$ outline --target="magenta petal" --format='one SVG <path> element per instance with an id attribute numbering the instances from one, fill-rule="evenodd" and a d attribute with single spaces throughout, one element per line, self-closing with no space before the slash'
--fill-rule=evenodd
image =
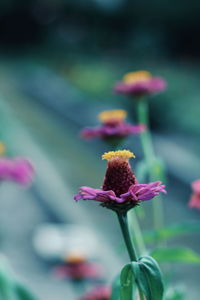
<path id="1" fill-rule="evenodd" d="M 109 200 L 118 199 L 113 191 L 104 191 L 100 189 L 95 189 L 88 187 L 81 187 L 79 193 L 74 196 L 74 200 L 78 201 L 79 200 L 81 199 L 86 200 L 93 200 L 101 202 L 111 201 Z"/>
<path id="2" fill-rule="evenodd" d="M 29 184 L 32 180 L 34 175 L 34 171 L 33 167 L 29 161 L 25 159 L 21 158 L 17 158 L 13 159 L 9 158 L 1 158 L 0 161 L 0 180 L 11 180 L 23 185 Z"/>
<path id="3" fill-rule="evenodd" d="M 131 134 L 138 134 L 142 132 L 146 129 L 145 125 L 141 124 L 137 125 L 132 125 L 125 122 L 118 122 L 115 124 L 104 124 L 98 127 L 90 128 L 86 128 L 81 131 L 81 137 L 82 137 L 86 139 L 99 138 L 118 137 L 125 137 Z"/>
<path id="4" fill-rule="evenodd" d="M 149 200 L 153 198 L 159 194 L 161 192 L 166 192 L 164 188 L 165 186 L 160 183 L 162 182 L 158 181 L 156 182 L 155 182 L 147 184 L 136 184 L 131 186 L 126 194 L 121 195 L 121 197 L 125 199 L 127 201 L 142 201 Z"/>

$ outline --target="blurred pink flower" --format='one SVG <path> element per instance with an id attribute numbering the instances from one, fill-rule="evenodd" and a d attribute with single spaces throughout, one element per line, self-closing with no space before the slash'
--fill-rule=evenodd
<path id="1" fill-rule="evenodd" d="M 123 122 L 124 123 L 116 124 L 111 124 L 113 125 L 108 124 L 104 124 L 97 127 L 91 128 L 86 128 L 81 131 L 81 135 L 82 137 L 87 139 L 96 138 L 102 138 L 104 139 L 113 137 L 118 138 L 124 137 L 128 136 L 132 134 L 138 134 L 145 131 L 145 125 L 141 124 L 137 125 L 133 125 Z"/>
<path id="2" fill-rule="evenodd" d="M 96 287 L 92 290 L 84 295 L 80 300 L 109 300 L 111 296 L 111 287 L 105 286 L 98 286 Z"/>
<path id="3" fill-rule="evenodd" d="M 34 175 L 34 171 L 33 167 L 29 161 L 23 158 L 9 158 L 1 157 L 0 160 L 0 181 L 11 180 L 9 181 L 14 181 L 22 185 L 26 185 L 32 182 L 33 177 Z"/>
<path id="4" fill-rule="evenodd" d="M 200 179 L 197 180 L 192 183 L 192 189 L 193 193 L 190 199 L 189 203 L 189 207 L 194 208 L 200 209 Z"/>
<path id="5" fill-rule="evenodd" d="M 161 192 L 166 193 L 164 185 L 159 181 L 147 184 L 138 184 L 134 174 L 129 163 L 129 158 L 134 157 L 134 154 L 126 150 L 120 151 L 112 151 L 104 154 L 102 158 L 108 160 L 108 164 L 106 173 L 102 189 L 94 189 L 90 187 L 81 187 L 79 193 L 75 195 L 74 199 L 77 201 L 81 199 L 86 200 L 93 200 L 97 201 L 102 202 L 102 205 L 115 210 L 119 210 L 119 204 L 123 209 L 123 204 L 128 204 L 128 209 L 137 205 L 141 201 L 149 200 L 157 196 Z"/>
<path id="6" fill-rule="evenodd" d="M 100 266 L 96 263 L 87 261 L 79 261 L 81 262 L 77 262 L 67 263 L 61 266 L 55 268 L 54 272 L 57 277 L 64 278 L 69 278 L 74 280 L 93 279 L 98 279 L 102 277 L 102 270 Z"/>
<path id="7" fill-rule="evenodd" d="M 86 139 L 96 138 L 100 138 L 104 139 L 108 141 L 112 139 L 119 139 L 123 138 L 132 134 L 138 134 L 144 131 L 146 126 L 142 124 L 134 125 L 126 123 L 124 120 L 126 117 L 126 111 L 122 110 L 112 110 L 110 111 L 105 111 L 99 114 L 99 118 L 102 123 L 101 125 L 96 127 L 90 128 L 86 128 L 81 131 L 81 136 Z"/>
<path id="8" fill-rule="evenodd" d="M 165 80 L 159 77 L 152 77 L 152 76 L 149 72 L 145 71 L 136 71 L 138 72 L 133 72 L 129 73 L 124 76 L 122 81 L 118 82 L 114 87 L 114 90 L 116 93 L 137 96 L 149 95 L 161 92 L 165 90 L 167 85 Z"/>

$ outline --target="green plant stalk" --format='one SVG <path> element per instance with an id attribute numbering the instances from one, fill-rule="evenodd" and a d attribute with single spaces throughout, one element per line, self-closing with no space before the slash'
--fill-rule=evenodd
<path id="1" fill-rule="evenodd" d="M 133 245 L 131 239 L 128 226 L 127 213 L 117 213 L 118 218 L 120 225 L 122 233 L 125 243 L 129 256 L 131 261 L 133 261 L 137 262 L 137 256 Z M 142 290 L 141 290 L 138 285 L 139 297 L 140 295 L 140 300 L 144 300 L 146 298 L 144 298 Z"/>
<path id="2" fill-rule="evenodd" d="M 131 240 L 129 232 L 127 216 L 127 213 L 121 214 L 123 213 L 117 213 L 119 222 L 120 224 L 121 229 L 125 243 L 129 256 L 131 261 L 137 261 L 137 256 Z"/>
<path id="3" fill-rule="evenodd" d="M 140 134 L 142 147 L 143 149 L 145 160 L 148 167 L 150 177 L 150 181 L 154 181 L 159 180 L 162 175 L 162 169 L 161 172 L 155 172 L 154 165 L 154 161 L 156 160 L 156 156 L 154 152 L 154 146 L 153 148 L 152 138 L 149 129 L 149 118 L 148 103 L 146 99 L 140 99 L 138 102 L 137 108 L 137 112 L 138 122 L 145 125 L 147 130 Z M 155 230 L 163 228 L 163 213 L 162 196 L 160 195 L 157 199 L 153 199 L 153 216 L 154 226 Z"/>

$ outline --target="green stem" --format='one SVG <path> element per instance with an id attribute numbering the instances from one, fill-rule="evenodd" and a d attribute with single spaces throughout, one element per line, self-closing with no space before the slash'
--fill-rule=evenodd
<path id="1" fill-rule="evenodd" d="M 120 225 L 123 236 L 126 246 L 129 256 L 131 261 L 137 261 L 137 258 L 135 250 L 132 244 L 132 243 L 129 232 L 127 219 L 127 215 L 126 213 L 124 214 L 118 213 L 118 218 Z"/>
<path id="2" fill-rule="evenodd" d="M 131 240 L 131 239 L 128 226 L 127 213 L 121 214 L 123 213 L 117 213 L 119 222 L 120 224 L 121 229 L 126 246 L 131 261 L 137 261 L 137 256 Z M 139 297 L 140 295 L 140 300 L 144 300 L 145 299 L 143 295 L 143 293 L 139 286 L 138 285 Z"/>
<path id="3" fill-rule="evenodd" d="M 146 100 L 147 99 L 141 99 L 139 100 L 137 108 L 138 122 L 143 124 L 147 127 L 145 132 L 141 133 L 141 142 L 144 153 L 145 158 L 148 168 L 150 177 L 150 181 L 160 180 L 159 176 L 161 176 L 160 172 L 155 171 L 154 164 L 155 159 L 156 161 L 156 156 L 154 150 L 152 139 L 149 129 L 149 122 L 148 115 L 149 117 L 148 104 Z M 161 194 L 157 199 L 153 200 L 153 215 L 154 227 L 155 229 L 159 229 L 163 227 L 163 209 L 162 205 Z"/>
<path id="4" fill-rule="evenodd" d="M 150 169 L 151 167 L 152 162 L 155 158 L 155 155 L 152 140 L 151 135 L 149 131 L 149 121 L 148 117 L 149 113 L 148 108 L 148 104 L 146 100 L 145 99 L 141 99 L 138 103 L 137 109 L 138 121 L 140 124 L 144 124 L 147 128 L 146 129 L 143 133 L 140 134 L 141 138 L 141 142 L 145 157 L 146 162 L 149 167 Z"/>

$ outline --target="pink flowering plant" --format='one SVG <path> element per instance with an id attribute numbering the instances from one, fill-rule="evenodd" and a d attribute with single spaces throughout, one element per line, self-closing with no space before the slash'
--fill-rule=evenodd
<path id="1" fill-rule="evenodd" d="M 108 161 L 107 168 L 103 184 L 101 189 L 96 189 L 89 187 L 81 187 L 79 193 L 75 195 L 74 199 L 77 201 L 82 200 L 93 200 L 99 202 L 103 206 L 116 212 L 124 239 L 130 259 L 130 263 L 126 265 L 121 272 L 121 286 L 120 295 L 121 299 L 125 299 L 125 297 L 132 297 L 132 288 L 135 283 L 137 286 L 140 300 L 149 299 L 163 299 L 163 285 L 161 272 L 157 263 L 152 257 L 146 256 L 138 258 L 133 244 L 130 235 L 128 227 L 127 212 L 144 201 L 150 200 L 161 193 L 166 193 L 164 185 L 159 181 L 146 184 L 139 184 L 130 166 L 129 159 L 135 155 L 127 150 L 119 150 L 106 153 L 101 157 Z M 150 298 L 152 291 L 155 298 Z"/>
<path id="2" fill-rule="evenodd" d="M 114 87 L 115 94 L 122 94 L 127 95 L 132 102 L 138 125 L 131 134 L 139 133 L 144 159 L 138 163 L 135 176 L 128 159 L 136 157 L 130 150 L 121 150 L 107 152 L 101 158 L 107 161 L 107 167 L 102 185 L 100 188 L 84 186 L 80 187 L 79 191 L 74 197 L 75 201 L 96 201 L 103 207 L 113 210 L 117 215 L 127 250 L 130 260 L 121 271 L 119 277 L 113 283 L 113 288 L 110 300 L 130 300 L 134 299 L 147 300 L 170 300 L 175 299 L 173 295 L 183 295 L 175 288 L 169 290 L 174 292 L 168 294 L 168 286 L 165 286 L 165 291 L 164 293 L 163 277 L 157 262 L 162 263 L 166 262 L 187 263 L 200 263 L 200 257 L 189 248 L 181 247 L 169 247 L 166 243 L 171 237 L 175 237 L 186 233 L 193 232 L 194 226 L 189 224 L 184 224 L 166 225 L 164 218 L 163 196 L 166 192 L 165 185 L 161 182 L 165 182 L 165 165 L 161 158 L 157 157 L 155 152 L 150 129 L 149 118 L 149 98 L 165 90 L 167 86 L 166 81 L 160 77 L 155 77 L 146 71 L 139 71 L 129 73 L 124 76 L 122 81 L 116 83 Z M 114 144 L 110 143 L 115 150 L 118 145 L 124 141 L 124 128 L 128 129 L 130 125 L 124 121 L 126 116 L 125 112 L 121 110 L 103 112 L 98 116 L 102 124 L 99 127 L 83 129 L 81 133 L 82 137 L 89 139 L 94 137 L 103 139 L 110 142 L 112 138 L 118 138 L 118 143 Z M 138 213 L 142 204 L 149 200 L 152 205 L 152 210 L 147 211 L 150 217 L 152 211 L 153 229 L 147 232 L 143 232 L 140 227 L 139 217 Z M 200 180 L 197 180 L 192 183 L 192 195 L 190 199 L 189 206 L 195 208 L 200 209 Z M 200 227 L 195 225 L 196 229 Z"/>

